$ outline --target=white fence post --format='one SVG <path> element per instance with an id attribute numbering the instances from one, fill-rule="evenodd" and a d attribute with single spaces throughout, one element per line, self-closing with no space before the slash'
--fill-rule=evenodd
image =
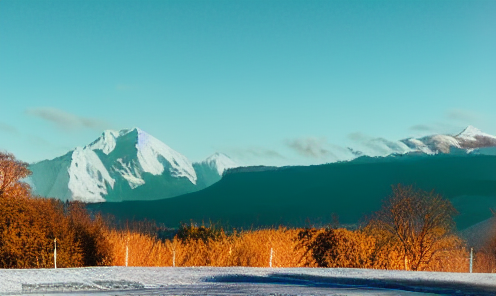
<path id="1" fill-rule="evenodd" d="M 129 237 L 126 242 L 126 246 L 125 261 L 125 266 L 128 267 L 128 252 L 129 254 L 128 250 L 128 247 Z"/>
<path id="2" fill-rule="evenodd" d="M 273 248 L 271 248 L 270 254 L 270 258 L 269 267 L 272 267 L 273 253 Z"/>
<path id="3" fill-rule="evenodd" d="M 470 273 L 472 273 L 473 267 L 473 248 L 471 248 L 470 257 Z"/>
<path id="4" fill-rule="evenodd" d="M 56 237 L 54 240 L 54 267 L 56 270 L 57 266 L 57 250 Z"/>

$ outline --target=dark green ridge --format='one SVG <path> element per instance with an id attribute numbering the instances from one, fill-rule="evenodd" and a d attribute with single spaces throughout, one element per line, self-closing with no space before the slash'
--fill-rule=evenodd
<path id="1" fill-rule="evenodd" d="M 228 171 L 220 181 L 200 191 L 172 198 L 149 201 L 127 201 L 119 203 L 109 203 L 89 204 L 88 209 L 114 215 L 117 220 L 154 220 L 168 227 L 177 227 L 180 222 L 196 221 L 215 222 L 239 228 L 282 226 L 307 226 L 311 224 L 321 225 L 332 221 L 331 214 L 337 215 L 342 225 L 353 225 L 380 208 L 382 200 L 391 194 L 391 186 L 395 184 L 412 185 L 427 191 L 434 190 L 451 200 L 460 214 L 455 218 L 458 229 L 462 230 L 491 216 L 490 208 L 496 208 L 496 156 L 486 155 L 441 155 L 427 156 L 418 154 L 381 158 L 362 157 L 353 161 L 313 166 L 298 166 L 294 167 L 259 169 L 241 168 Z"/>

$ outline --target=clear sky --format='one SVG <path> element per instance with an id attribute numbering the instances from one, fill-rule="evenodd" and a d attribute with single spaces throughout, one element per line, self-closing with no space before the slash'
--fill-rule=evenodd
<path id="1" fill-rule="evenodd" d="M 417 0 L 413 1 L 296 1 L 244 0 L 160 1 L 22 1 L 0 0 L 0 149 L 14 153 L 21 160 L 32 162 L 61 155 L 77 146 L 84 146 L 98 137 L 103 130 L 139 127 L 195 162 L 217 151 L 225 153 L 245 164 L 306 164 L 332 161 L 326 151 L 359 145 L 360 139 L 384 138 L 392 140 L 435 133 L 456 133 L 469 123 L 490 134 L 496 134 L 496 1 Z"/>

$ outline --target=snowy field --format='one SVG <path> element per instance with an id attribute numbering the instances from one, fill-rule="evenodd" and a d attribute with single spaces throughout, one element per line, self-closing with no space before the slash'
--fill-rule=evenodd
<path id="1" fill-rule="evenodd" d="M 0 295 L 496 295 L 496 274 L 472 274 L 394 271 L 355 269 L 291 268 L 215 268 L 208 267 L 178 268 L 99 267 L 95 268 L 46 269 L 9 269 L 0 270 Z"/>

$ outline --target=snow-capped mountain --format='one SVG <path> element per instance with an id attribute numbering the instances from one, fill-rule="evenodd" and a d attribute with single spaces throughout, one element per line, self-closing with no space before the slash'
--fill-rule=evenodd
<path id="1" fill-rule="evenodd" d="M 410 153 L 435 154 L 442 153 L 446 154 L 451 153 L 463 153 L 496 154 L 496 137 L 483 132 L 472 126 L 467 126 L 461 133 L 454 135 L 437 134 L 416 138 L 408 138 L 397 141 L 390 141 L 383 138 L 379 138 L 367 139 L 360 142 L 358 151 L 355 147 L 348 149 L 348 158 L 342 160 L 350 160 L 361 156 L 384 157 L 391 155 L 398 155 Z"/>
<path id="2" fill-rule="evenodd" d="M 216 153 L 199 163 L 192 164 L 198 175 L 198 185 L 206 187 L 220 180 L 224 172 L 229 169 L 234 168 L 239 166 L 231 159 L 226 155 L 222 153 Z"/>
<path id="3" fill-rule="evenodd" d="M 216 170 L 218 174 L 218 175 L 222 176 L 223 173 L 228 169 L 238 167 L 238 165 L 231 159 L 226 155 L 222 153 L 216 153 L 214 154 L 198 164 L 210 167 L 212 170 Z"/>
<path id="4" fill-rule="evenodd" d="M 473 149 L 489 147 L 496 147 L 496 136 L 489 135 L 472 126 L 469 126 L 460 133 L 456 135 L 433 135 L 420 138 L 410 138 L 402 140 L 401 142 L 407 145 L 413 151 L 419 151 L 427 154 L 446 153 L 450 153 L 453 148 L 465 150 L 470 153 Z"/>
<path id="5" fill-rule="evenodd" d="M 33 173 L 28 181 L 32 186 L 35 193 L 42 196 L 58 198 L 64 200 L 77 200 L 88 202 L 157 199 L 171 197 L 199 190 L 211 185 L 219 180 L 226 169 L 236 167 L 236 163 L 223 154 L 216 153 L 202 162 L 194 164 L 185 157 L 157 139 L 138 128 L 118 131 L 106 130 L 100 137 L 90 144 L 84 147 L 78 147 L 65 155 L 51 160 L 42 161 L 29 166 Z"/>
<path id="6" fill-rule="evenodd" d="M 87 146 L 77 148 L 60 157 L 35 163 L 29 166 L 33 173 L 27 182 L 32 185 L 34 193 L 46 197 L 54 197 L 64 200 L 80 200 L 86 202 L 163 199 L 201 190 L 219 181 L 227 169 L 240 167 L 225 154 L 217 153 L 200 162 L 194 163 L 162 142 L 138 128 L 118 131 L 104 131 L 100 137 Z M 439 134 L 417 138 L 409 138 L 398 141 L 390 141 L 381 138 L 373 139 L 363 142 L 364 150 L 349 149 L 350 156 L 345 160 L 349 160 L 362 156 L 383 156 L 413 153 L 431 154 L 446 153 L 473 153 L 496 155 L 496 137 L 482 132 L 474 127 L 470 126 L 457 135 L 443 135 Z"/>

